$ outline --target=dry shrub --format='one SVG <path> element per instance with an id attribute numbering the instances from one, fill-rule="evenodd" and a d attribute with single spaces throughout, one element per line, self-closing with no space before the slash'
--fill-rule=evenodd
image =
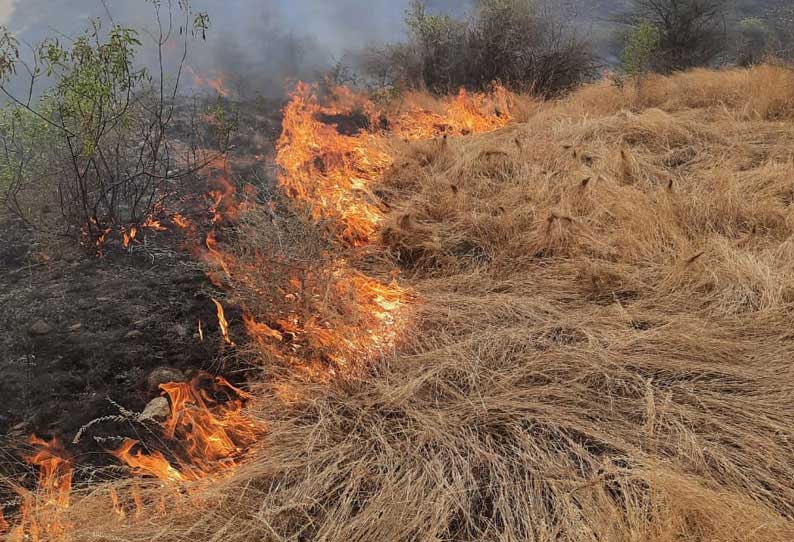
<path id="1" fill-rule="evenodd" d="M 271 429 L 265 447 L 212 491 L 202 493 L 202 503 L 132 527 L 79 531 L 79 540 L 369 541 L 373 540 L 626 541 L 787 541 L 794 537 L 794 400 L 792 392 L 794 261 L 791 173 L 794 136 L 789 113 L 771 115 L 786 122 L 760 122 L 772 110 L 747 108 L 750 103 L 785 103 L 790 95 L 767 83 L 787 81 L 791 73 L 765 67 L 749 71 L 692 73 L 657 79 L 658 95 L 639 110 L 628 113 L 613 87 L 595 86 L 541 111 L 527 122 L 490 135 L 449 139 L 432 160 L 426 142 L 405 153 L 383 182 L 392 210 L 383 230 L 384 247 L 404 256 L 401 261 L 421 301 L 414 306 L 414 324 L 401 353 L 388 356 L 364 378 L 325 385 L 283 380 L 263 385 L 256 407 Z M 273 397 L 271 385 L 293 385 L 295 401 L 286 405 Z M 602 94 L 609 107 L 586 110 Z"/>

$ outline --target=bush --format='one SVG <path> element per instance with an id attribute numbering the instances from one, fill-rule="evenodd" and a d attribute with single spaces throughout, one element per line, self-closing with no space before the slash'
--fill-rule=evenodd
<path id="1" fill-rule="evenodd" d="M 176 98 L 190 38 L 204 35 L 209 22 L 204 14 L 194 14 L 186 2 L 180 4 L 184 54 L 173 81 L 164 81 L 162 59 L 158 77 L 153 77 L 147 69 L 136 66 L 136 53 L 142 45 L 135 30 L 115 24 L 106 30 L 99 19 L 85 32 L 65 46 L 57 40 L 46 40 L 23 57 L 16 39 L 4 28 L 0 34 L 0 90 L 10 102 L 0 116 L 0 185 L 5 187 L 4 198 L 10 209 L 36 227 L 65 226 L 67 233 L 83 235 L 91 244 L 100 241 L 109 231 L 143 223 L 175 194 L 178 182 L 189 177 L 208 162 L 198 131 L 177 134 Z M 160 30 L 153 35 L 161 55 L 170 35 L 177 33 L 172 17 L 160 17 L 160 3 L 154 3 Z M 14 92 L 18 71 L 30 79 L 25 93 Z M 60 220 L 47 220 L 45 216 L 55 205 L 62 211 Z M 221 152 L 228 138 L 228 130 L 221 129 L 217 143 Z M 49 87 L 36 98 L 36 87 L 44 81 Z"/>
<path id="2" fill-rule="evenodd" d="M 410 35 L 407 43 L 391 45 L 370 54 L 362 63 L 363 71 L 378 84 L 426 88 L 437 93 L 451 93 L 463 87 L 482 91 L 497 82 L 513 90 L 530 91 L 543 95 L 553 95 L 568 90 L 594 74 L 596 65 L 588 45 L 579 40 L 571 27 L 551 16 L 541 16 L 535 2 L 528 0 L 481 0 L 479 6 L 467 22 L 443 14 L 439 15 L 430 14 L 422 2 L 414 2 L 405 16 Z"/>

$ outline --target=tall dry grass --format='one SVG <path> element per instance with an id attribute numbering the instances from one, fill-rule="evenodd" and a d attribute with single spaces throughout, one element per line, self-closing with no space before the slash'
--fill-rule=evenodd
<path id="1" fill-rule="evenodd" d="M 794 539 L 794 390 L 794 75 L 783 68 L 765 66 L 746 71 L 700 71 L 644 81 L 639 90 L 596 84 L 538 110 L 527 122 L 487 135 L 394 146 L 400 156 L 381 188 L 392 211 L 382 231 L 382 247 L 398 262 L 420 301 L 413 307 L 414 326 L 397 352 L 389 353 L 362 379 L 315 385 L 275 374 L 263 384 L 256 408 L 269 422 L 268 440 L 248 463 L 201 495 L 203 506 L 183 506 L 121 527 L 96 510 L 96 494 L 75 504 L 76 540 L 173 541 L 578 541 L 786 541 Z M 296 393 L 288 405 L 274 397 L 271 387 L 289 384 Z"/>

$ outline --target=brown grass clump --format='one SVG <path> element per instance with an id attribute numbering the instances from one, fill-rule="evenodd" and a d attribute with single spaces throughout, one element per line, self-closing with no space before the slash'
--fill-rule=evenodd
<path id="1" fill-rule="evenodd" d="M 284 405 L 264 385 L 258 405 L 271 428 L 264 450 L 202 498 L 203 507 L 181 507 L 167 516 L 104 533 L 94 525 L 76 534 L 78 540 L 379 541 L 786 541 L 794 539 L 794 420 L 792 315 L 794 310 L 794 75 L 785 69 L 765 66 L 746 71 L 695 72 L 645 81 L 640 96 L 598 83 L 563 101 L 546 105 L 525 123 L 490 134 L 405 146 L 381 187 L 391 209 L 381 242 L 401 266 L 421 302 L 414 306 L 415 324 L 398 353 L 388 354 L 365 378 L 328 385 L 276 380 L 293 386 L 295 400 Z"/>

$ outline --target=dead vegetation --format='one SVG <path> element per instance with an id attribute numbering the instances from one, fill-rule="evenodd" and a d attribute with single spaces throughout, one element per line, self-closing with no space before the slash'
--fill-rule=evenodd
<path id="1" fill-rule="evenodd" d="M 139 489 L 153 501 L 165 490 L 175 505 L 165 513 L 118 524 L 103 486 L 75 499 L 69 513 L 76 541 L 222 541 L 520 540 L 613 541 L 787 541 L 794 537 L 794 410 L 791 321 L 794 304 L 794 156 L 794 73 L 765 65 L 748 71 L 703 71 L 647 79 L 641 87 L 588 86 L 565 100 L 540 106 L 529 120 L 490 134 L 411 144 L 394 142 L 397 158 L 378 189 L 391 210 L 381 231 L 381 245 L 404 269 L 404 285 L 416 293 L 412 326 L 396 353 L 386 353 L 365 378 L 317 384 L 275 371 L 264 380 L 253 409 L 268 421 L 266 445 L 227 478 L 190 496 L 158 487 Z M 290 387 L 290 401 L 273 389 Z"/>

